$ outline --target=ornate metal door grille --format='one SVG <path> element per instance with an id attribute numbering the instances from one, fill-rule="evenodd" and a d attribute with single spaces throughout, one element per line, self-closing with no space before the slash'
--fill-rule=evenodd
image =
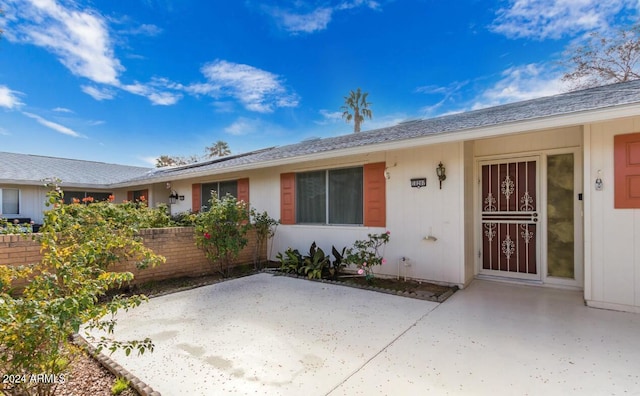
<path id="1" fill-rule="evenodd" d="M 482 270 L 501 271 L 517 274 L 527 274 L 538 275 L 536 248 L 538 214 L 536 210 L 537 206 L 536 187 L 537 161 L 523 161 L 517 162 L 482 165 Z"/>

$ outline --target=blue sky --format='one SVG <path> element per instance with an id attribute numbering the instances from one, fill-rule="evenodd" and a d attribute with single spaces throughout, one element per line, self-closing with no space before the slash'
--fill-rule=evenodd
<path id="1" fill-rule="evenodd" d="M 298 142 L 309 137 L 328 137 L 352 133 L 353 125 L 344 123 L 339 109 L 347 92 L 358 87 L 368 93 L 374 118 L 363 123 L 363 131 L 391 125 L 408 119 L 425 118 L 559 93 L 567 89 L 560 79 L 564 70 L 560 62 L 567 49 L 580 43 L 592 30 L 608 34 L 638 20 L 639 0 L 505 0 L 501 1 L 441 0 L 238 0 L 230 1 L 152 0 L 102 1 L 0 0 L 0 28 L 5 31 L 0 42 L 0 150 L 146 166 L 151 166 L 158 155 L 204 155 L 204 147 L 220 139 L 228 142 L 233 153 Z"/>

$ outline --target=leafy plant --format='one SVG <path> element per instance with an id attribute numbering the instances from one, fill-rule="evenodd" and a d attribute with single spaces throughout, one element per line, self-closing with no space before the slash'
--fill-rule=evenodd
<path id="1" fill-rule="evenodd" d="M 12 220 L 3 218 L 0 217 L 0 235 L 5 234 L 27 234 L 32 232 L 34 222 L 28 223 L 21 223 L 16 219 Z"/>
<path id="2" fill-rule="evenodd" d="M 262 263 L 260 253 L 269 239 L 273 237 L 280 222 L 270 217 L 266 211 L 260 213 L 252 209 L 251 212 L 251 216 L 253 219 L 253 226 L 255 230 L 257 239 L 256 248 L 256 257 L 254 263 L 254 269 L 262 269 Z"/>
<path id="3" fill-rule="evenodd" d="M 110 338 L 117 323 L 113 315 L 120 309 L 127 310 L 137 306 L 147 299 L 143 296 L 116 297 L 103 303 L 98 302 L 108 291 L 132 280 L 133 274 L 108 271 L 111 265 L 122 260 L 133 260 L 138 268 L 157 265 L 165 260 L 145 247 L 136 235 L 142 217 L 138 212 L 107 201 L 88 205 L 78 204 L 64 205 L 62 191 L 56 186 L 47 195 L 46 205 L 52 209 L 45 212 L 45 220 L 38 237 L 43 255 L 41 262 L 15 268 L 0 264 L 0 372 L 29 376 L 35 372 L 57 376 L 64 372 L 75 354 L 69 336 L 80 331 L 81 324 L 85 324 L 87 337 L 97 343 L 98 349 L 107 348 L 112 351 L 121 348 L 128 352 L 135 350 L 140 354 L 154 348 L 150 339 L 131 341 L 117 341 Z M 30 381 L 5 385 L 7 394 L 50 395 L 55 393 L 56 383 Z M 25 284 L 22 295 L 17 297 L 10 294 L 13 283 Z M 91 330 L 107 333 L 98 338 Z"/>
<path id="4" fill-rule="evenodd" d="M 306 275 L 310 279 L 321 279 L 323 274 L 323 270 L 327 269 L 330 263 L 329 256 L 325 255 L 324 251 L 316 245 L 315 240 L 311 245 L 309 251 L 307 255 L 303 257 L 303 265 L 299 268 L 298 273 Z"/>
<path id="5" fill-rule="evenodd" d="M 280 262 L 280 270 L 285 273 L 293 273 L 297 274 L 304 261 L 303 258 L 297 249 L 288 248 L 284 253 L 280 252 L 275 256 Z"/>
<path id="6" fill-rule="evenodd" d="M 330 278 L 334 280 L 338 280 L 339 276 L 343 269 L 348 265 L 344 262 L 344 258 L 346 247 L 343 247 L 341 251 L 339 251 L 332 245 L 332 254 L 335 259 L 330 265 L 328 270 L 329 272 Z"/>
<path id="7" fill-rule="evenodd" d="M 114 395 L 118 395 L 125 391 L 125 390 L 129 388 L 129 381 L 124 378 L 120 377 L 118 377 L 114 382 L 113 386 L 111 388 L 111 394 Z"/>
<path id="8" fill-rule="evenodd" d="M 364 275 L 368 282 L 373 282 L 374 276 L 373 268 L 378 265 L 383 265 L 386 261 L 380 251 L 380 249 L 389 242 L 391 232 L 387 231 L 385 233 L 379 234 L 368 234 L 368 240 L 356 240 L 351 248 L 346 250 L 346 258 L 344 259 L 345 263 L 355 265 L 358 269 L 357 274 Z"/>
<path id="9" fill-rule="evenodd" d="M 218 270 L 224 277 L 228 277 L 235 261 L 248 242 L 246 235 L 251 226 L 249 222 L 249 212 L 245 203 L 228 194 L 225 198 L 220 199 L 214 194 L 209 202 L 209 210 L 199 213 L 196 219 L 195 233 L 196 245 L 203 250 L 209 261 L 213 265 L 217 264 Z"/>
<path id="10" fill-rule="evenodd" d="M 197 214 L 190 211 L 178 213 L 171 216 L 171 221 L 173 225 L 180 226 L 195 226 L 197 217 Z"/>

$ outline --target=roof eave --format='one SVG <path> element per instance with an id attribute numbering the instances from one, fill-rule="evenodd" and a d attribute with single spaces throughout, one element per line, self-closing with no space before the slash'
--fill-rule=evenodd
<path id="1" fill-rule="evenodd" d="M 583 125 L 595 122 L 603 122 L 614 119 L 640 115 L 640 103 L 631 104 L 545 117 L 528 120 L 511 122 L 483 127 L 449 131 L 418 137 L 334 150 L 296 156 L 212 170 L 205 170 L 182 175 L 166 175 L 157 179 L 151 178 L 134 182 L 125 182 L 112 185 L 114 187 L 126 187 L 150 183 L 156 183 L 195 178 L 206 176 L 267 168 L 329 158 L 336 158 L 353 155 L 384 151 L 410 148 L 420 146 L 470 140 L 551 129 Z"/>
<path id="2" fill-rule="evenodd" d="M 75 189 L 91 189 L 106 190 L 116 188 L 109 184 L 94 184 L 80 183 L 66 182 L 62 182 L 58 184 L 64 189 L 72 188 Z M 0 179 L 0 185 L 13 185 L 28 186 L 45 187 L 45 181 L 41 180 L 27 180 L 5 179 Z"/>

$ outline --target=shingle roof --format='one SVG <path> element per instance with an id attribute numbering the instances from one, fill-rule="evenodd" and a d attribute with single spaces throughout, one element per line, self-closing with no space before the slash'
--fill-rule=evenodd
<path id="1" fill-rule="evenodd" d="M 380 129 L 335 137 L 309 140 L 294 144 L 262 150 L 244 155 L 209 162 L 205 162 L 182 168 L 181 167 L 152 172 L 146 178 L 173 177 L 184 177 L 190 174 L 223 169 L 275 160 L 307 156 L 312 154 L 398 141 L 434 135 L 452 133 L 481 128 L 564 115 L 575 114 L 629 104 L 640 104 L 640 80 L 630 82 L 615 84 L 504 105 L 429 119 L 411 121 Z"/>
<path id="2" fill-rule="evenodd" d="M 566 115 L 587 114 L 591 111 L 640 103 L 640 80 L 615 84 L 467 112 L 408 122 L 385 128 L 323 139 L 314 139 L 279 147 L 274 147 L 179 167 L 152 169 L 85 161 L 4 153 L 0 153 L 0 181 L 8 179 L 39 181 L 44 178 L 54 176 L 70 182 L 86 184 L 132 184 L 172 178 L 186 178 L 190 176 L 223 171 L 246 165 L 258 166 L 269 161 L 290 159 L 304 161 L 305 157 L 314 154 L 436 135 L 450 134 L 471 130 Z"/>
<path id="3" fill-rule="evenodd" d="M 99 187 L 132 179 L 148 173 L 152 168 L 147 168 L 80 160 L 14 153 L 0 152 L 0 182 L 7 183 L 16 182 L 34 184 L 42 183 L 42 180 L 54 178 L 60 179 L 64 185 L 79 186 L 94 186 Z"/>

